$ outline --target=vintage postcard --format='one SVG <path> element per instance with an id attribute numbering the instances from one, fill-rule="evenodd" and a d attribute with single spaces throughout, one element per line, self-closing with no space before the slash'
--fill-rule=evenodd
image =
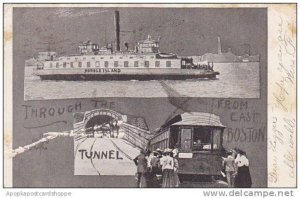
<path id="1" fill-rule="evenodd" d="M 168 188 L 239 188 L 296 187 L 297 176 L 296 149 L 296 4 L 4 4 L 4 111 L 4 187 L 24 188 L 49 187 L 120 188 Z"/>

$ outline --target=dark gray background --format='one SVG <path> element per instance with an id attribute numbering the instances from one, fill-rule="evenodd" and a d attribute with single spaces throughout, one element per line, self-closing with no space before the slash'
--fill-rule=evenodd
<path id="1" fill-rule="evenodd" d="M 121 28 L 128 30 L 136 29 L 136 37 L 126 34 L 121 37 L 122 41 L 131 41 L 145 38 L 149 32 L 154 37 L 162 36 L 161 44 L 162 50 L 187 55 L 201 54 L 209 51 L 216 52 L 216 36 L 221 35 L 223 48 L 231 47 L 236 54 L 243 54 L 244 50 L 241 43 L 250 43 L 254 54 L 259 53 L 261 57 L 260 78 L 260 99 L 228 99 L 232 101 L 248 101 L 249 110 L 237 110 L 221 108 L 217 108 L 218 99 L 210 98 L 192 98 L 183 107 L 185 111 L 196 111 L 211 112 L 220 116 L 223 124 L 229 127 L 267 127 L 267 61 L 267 9 L 255 8 L 216 9 L 200 8 L 194 9 L 120 8 L 121 20 Z M 13 13 L 13 138 L 13 147 L 23 146 L 30 143 L 41 134 L 48 131 L 60 131 L 72 129 L 73 119 L 71 112 L 60 116 L 43 119 L 25 119 L 25 113 L 23 105 L 31 105 L 35 107 L 55 107 L 64 106 L 78 102 L 82 103 L 82 111 L 94 109 L 91 99 L 81 99 L 30 101 L 24 101 L 24 64 L 26 60 L 39 51 L 52 50 L 62 53 L 73 53 L 77 43 L 88 38 L 94 41 L 99 41 L 104 44 L 103 36 L 106 28 L 108 41 L 113 39 L 113 14 L 106 12 L 83 17 L 55 17 L 57 13 L 57 8 L 14 8 Z M 47 150 L 39 151 L 34 150 L 17 156 L 13 161 L 13 187 L 121 187 L 134 186 L 134 178 L 117 176 L 74 176 L 73 138 L 61 138 L 50 142 L 47 146 Z M 122 113 L 145 117 L 151 131 L 159 127 L 174 111 L 183 99 L 179 98 L 107 98 L 103 100 L 115 102 L 114 110 Z M 267 187 L 267 131 L 264 129 L 265 134 L 264 139 L 256 142 L 239 141 L 230 141 L 226 140 L 229 131 L 225 131 L 225 139 L 224 144 L 228 149 L 237 146 L 247 151 L 250 161 L 253 186 L 258 187 Z M 261 118 L 258 122 L 234 122 L 229 119 L 232 111 L 239 112 L 260 112 Z M 38 126 L 51 123 L 56 121 L 66 121 L 66 124 L 60 123 L 47 127 L 33 129 L 29 130 L 23 127 Z M 110 22 L 103 24 L 95 25 L 99 16 L 107 17 Z M 83 8 L 99 11 L 104 10 L 100 8 Z M 75 9 L 74 13 L 81 12 Z"/>

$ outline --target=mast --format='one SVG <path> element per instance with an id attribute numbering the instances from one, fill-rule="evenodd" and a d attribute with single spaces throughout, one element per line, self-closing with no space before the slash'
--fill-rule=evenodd
<path id="1" fill-rule="evenodd" d="M 119 11 L 116 10 L 115 13 L 114 17 L 115 21 L 114 19 L 115 23 L 115 28 L 116 44 L 116 51 L 120 51 L 120 22 Z"/>

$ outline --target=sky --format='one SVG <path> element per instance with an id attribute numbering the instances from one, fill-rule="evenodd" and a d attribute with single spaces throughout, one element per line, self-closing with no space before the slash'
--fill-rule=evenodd
<path id="1" fill-rule="evenodd" d="M 14 19 L 13 23 L 14 27 L 13 31 L 15 48 L 24 60 L 34 56 L 40 51 L 56 51 L 62 55 L 76 53 L 76 48 L 79 43 L 83 41 L 90 40 L 103 46 L 108 42 L 115 42 L 114 23 L 114 10 L 120 10 L 121 42 L 121 48 L 124 48 L 124 43 L 129 42 L 129 48 L 133 49 L 134 43 L 139 40 L 146 39 L 149 33 L 154 39 L 160 38 L 160 48 L 161 52 L 166 52 L 175 53 L 179 55 L 202 55 L 208 52 L 217 53 L 217 37 L 221 36 L 222 51 L 226 52 L 228 48 L 232 48 L 233 53 L 240 55 L 245 53 L 249 50 L 244 44 L 250 44 L 251 48 L 251 54 L 260 54 L 262 58 L 266 57 L 267 37 L 267 10 L 263 8 L 14 8 Z"/>

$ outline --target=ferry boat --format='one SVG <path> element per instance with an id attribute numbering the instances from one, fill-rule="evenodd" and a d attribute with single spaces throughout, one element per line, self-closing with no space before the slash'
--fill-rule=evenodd
<path id="1" fill-rule="evenodd" d="M 125 43 L 125 49 L 121 51 L 120 46 L 120 22 L 119 12 L 115 10 L 115 30 L 116 42 L 115 51 L 112 44 L 102 47 L 97 44 L 90 41 L 84 42 L 78 46 L 79 54 L 59 57 L 56 52 L 40 52 L 38 56 L 38 62 L 33 74 L 38 76 L 43 80 L 151 80 L 156 79 L 160 80 L 167 79 L 174 79 L 179 80 L 183 79 L 204 78 L 210 79 L 215 78 L 220 73 L 213 70 L 213 63 L 194 63 L 192 58 L 186 57 L 180 57 L 172 53 L 162 53 L 159 49 L 159 39 L 155 40 L 150 36 L 145 40 L 138 41 L 133 50 L 129 50 L 128 43 Z"/>

